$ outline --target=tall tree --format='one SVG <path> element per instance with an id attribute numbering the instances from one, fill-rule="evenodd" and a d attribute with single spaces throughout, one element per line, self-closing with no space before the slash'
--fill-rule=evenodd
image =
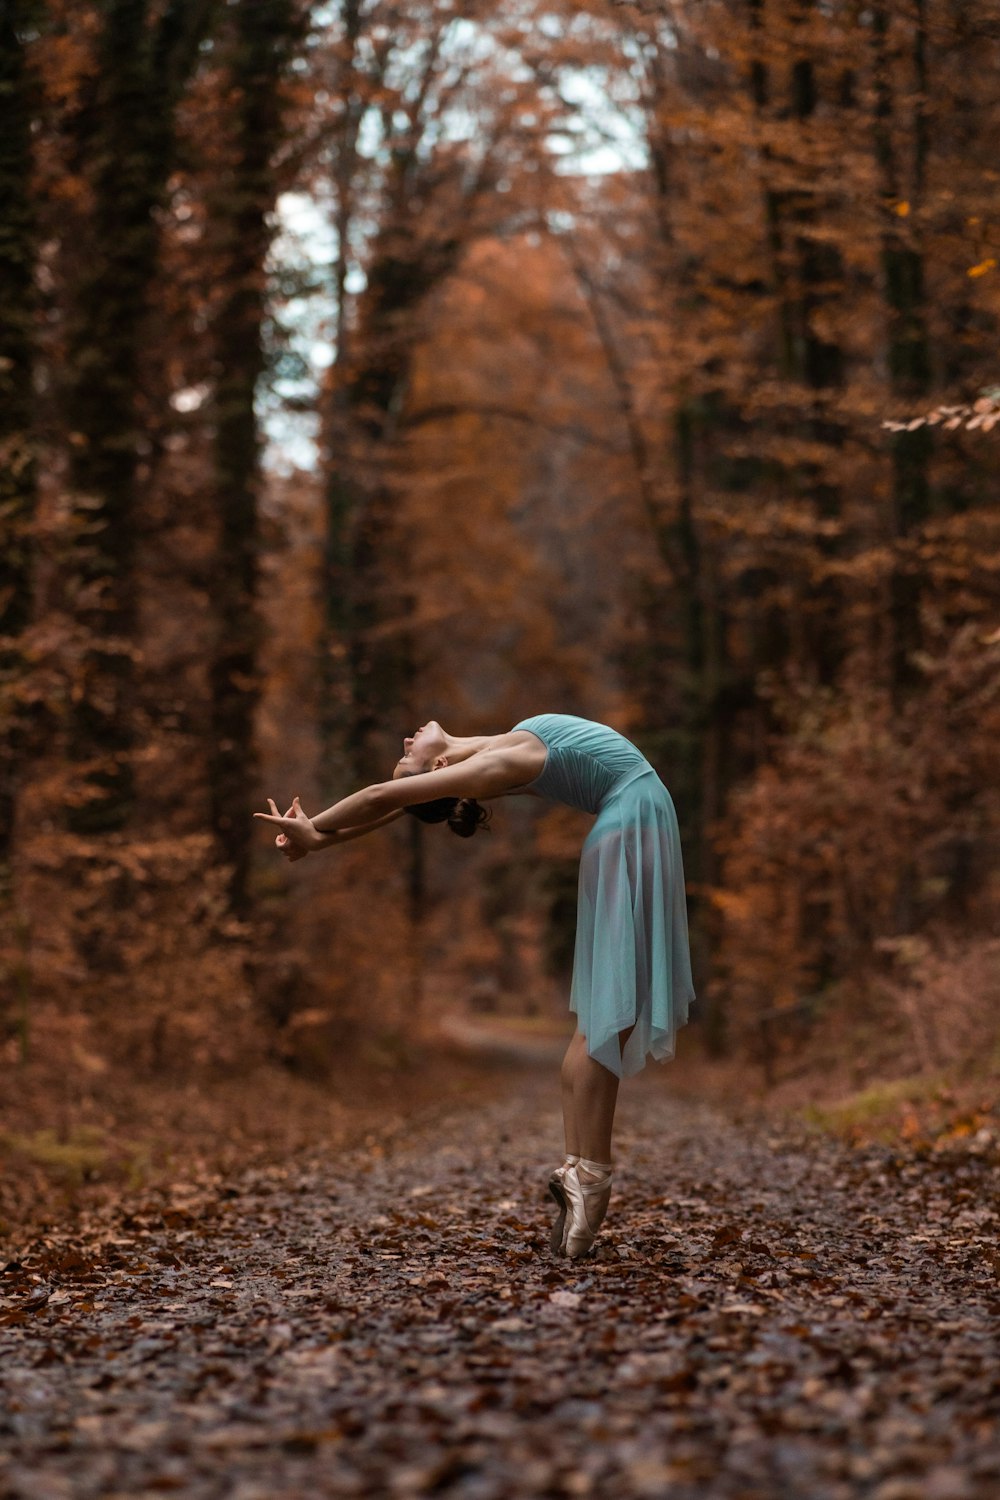
<path id="1" fill-rule="evenodd" d="M 876 4 L 871 11 L 874 99 L 873 145 L 877 169 L 882 227 L 881 248 L 889 384 L 894 395 L 909 404 L 919 403 L 931 389 L 932 370 L 930 334 L 925 303 L 925 259 L 919 226 L 926 192 L 929 143 L 926 0 L 916 0 L 912 15 L 903 22 L 909 35 L 900 50 L 912 65 L 912 76 L 902 84 L 913 115 L 903 126 L 896 118 L 898 109 L 893 52 L 893 32 L 899 21 L 885 4 Z M 906 540 L 929 518 L 931 497 L 930 460 L 933 442 L 929 427 L 897 434 L 891 439 L 893 504 L 891 539 L 902 544 L 891 581 L 893 632 L 891 658 L 892 680 L 897 689 L 912 687 L 915 680 L 911 657 L 919 642 L 920 583 L 908 558 Z M 907 141 L 910 167 L 905 179 L 900 163 L 899 134 Z"/>
<path id="2" fill-rule="evenodd" d="M 32 426 L 34 355 L 34 304 L 35 224 L 31 201 L 32 151 L 31 147 L 32 85 L 26 61 L 25 32 L 38 22 L 38 6 L 35 0 L 2 0 L 0 7 L 0 201 L 4 206 L 0 229 L 0 696 L 0 820 L 0 902 L 6 892 L 17 787 L 25 736 L 23 717 L 18 705 L 18 690 L 23 669 L 19 640 L 31 615 L 31 533 L 35 510 L 37 477 Z"/>
<path id="3" fill-rule="evenodd" d="M 94 64 L 72 120 L 74 167 L 87 182 L 91 206 L 78 243 L 64 246 L 73 290 L 62 398 L 70 446 L 70 475 L 79 514 L 73 584 L 77 618 L 89 638 L 77 687 L 70 748 L 86 770 L 91 795 L 75 809 L 71 821 L 78 831 L 101 832 L 123 827 L 132 804 L 133 691 L 136 624 L 135 548 L 139 503 L 135 476 L 143 441 L 137 396 L 141 383 L 144 320 L 157 265 L 159 227 L 156 218 L 174 158 L 176 108 L 221 0 L 172 0 L 164 9 L 148 0 L 110 0 L 93 16 L 99 27 Z"/>
<path id="4" fill-rule="evenodd" d="M 468 8 L 460 20 L 446 0 L 431 0 L 404 13 L 388 2 L 365 10 L 344 0 L 329 44 L 334 120 L 329 136 L 329 181 L 335 229 L 334 287 L 336 344 L 323 405 L 324 446 L 327 454 L 327 554 L 323 594 L 328 626 L 321 650 L 327 761 L 340 766 L 360 755 L 389 707 L 402 707 L 405 678 L 413 667 L 414 642 L 407 621 L 410 609 L 394 520 L 396 507 L 389 476 L 417 344 L 423 335 L 420 312 L 457 265 L 475 236 L 524 212 L 517 194 L 494 192 L 507 170 L 516 177 L 519 153 L 532 154 L 532 132 L 520 129 L 519 114 L 531 92 L 530 81 L 513 77 L 504 36 L 506 21 L 483 4 Z"/>
<path id="5" fill-rule="evenodd" d="M 266 283 L 265 261 L 272 233 L 271 217 L 277 193 L 275 155 L 282 138 L 282 82 L 300 26 L 300 10 L 294 0 L 243 0 L 229 12 L 228 56 L 231 151 L 230 172 L 214 204 L 223 292 L 215 320 L 216 360 L 214 403 L 214 482 L 219 528 L 219 567 L 213 592 L 217 631 L 210 667 L 211 717 L 209 788 L 211 822 L 232 872 L 230 892 L 236 910 L 245 910 L 252 827 L 246 813 L 255 785 L 254 716 L 258 699 L 257 664 L 259 625 L 257 616 L 259 444 L 255 399 L 266 361 L 262 339 Z"/>

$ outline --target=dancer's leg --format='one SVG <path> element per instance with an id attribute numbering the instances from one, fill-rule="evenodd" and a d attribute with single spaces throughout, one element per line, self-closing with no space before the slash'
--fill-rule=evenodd
<path id="1" fill-rule="evenodd" d="M 585 1054 L 586 1042 L 581 1033 L 576 1032 L 570 1042 L 561 1067 L 560 1079 L 566 1155 L 577 1157 L 581 1154 L 574 1094 L 574 1086 L 578 1054 L 582 1048 Z"/>
<path id="2" fill-rule="evenodd" d="M 548 1187 L 549 1193 L 558 1206 L 559 1214 L 553 1225 L 550 1237 L 551 1247 L 556 1254 L 564 1253 L 565 1226 L 568 1209 L 564 1186 L 565 1172 L 579 1162 L 580 1153 L 574 1092 L 577 1060 L 581 1047 L 585 1049 L 585 1039 L 577 1032 L 569 1043 L 562 1065 L 560 1076 L 566 1154 L 563 1163 L 552 1172 Z"/>
<path id="3" fill-rule="evenodd" d="M 567 1149 L 585 1159 L 601 1162 L 611 1162 L 612 1135 L 619 1084 L 618 1076 L 588 1055 L 585 1038 L 577 1032 L 564 1059 L 562 1076 L 564 1105 L 564 1116 L 567 1121 Z M 631 1027 L 620 1034 L 619 1043 L 623 1046 L 631 1032 Z"/>
<path id="4" fill-rule="evenodd" d="M 590 1057 L 583 1037 L 578 1035 L 570 1046 L 564 1066 L 564 1077 L 571 1086 L 571 1127 L 580 1159 L 563 1174 L 556 1197 L 564 1209 L 552 1236 L 553 1248 L 574 1259 L 586 1254 L 592 1245 L 605 1216 L 612 1190 L 612 1136 L 619 1081 L 614 1073 Z M 631 1032 L 631 1027 L 619 1034 L 619 1046 L 623 1047 Z M 556 1229 L 560 1240 L 556 1245 Z"/>

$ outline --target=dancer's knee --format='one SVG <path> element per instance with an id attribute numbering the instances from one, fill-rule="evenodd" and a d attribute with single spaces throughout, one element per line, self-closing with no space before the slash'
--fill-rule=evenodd
<path id="1" fill-rule="evenodd" d="M 561 1079 L 563 1084 L 571 1087 L 575 1076 L 581 1045 L 585 1045 L 585 1039 L 580 1032 L 576 1032 L 570 1042 L 568 1046 L 561 1065 Z"/>

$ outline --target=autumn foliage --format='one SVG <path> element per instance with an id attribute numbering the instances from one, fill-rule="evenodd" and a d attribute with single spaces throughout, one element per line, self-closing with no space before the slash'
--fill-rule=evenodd
<path id="1" fill-rule="evenodd" d="M 477 4 L 301 1 L 23 0 L 3 9 L 0 163 L 5 209 L 0 236 L 0 637 L 3 1068 L 37 1055 L 92 1057 L 153 1069 L 267 1056 L 310 1069 L 339 1048 L 405 1049 L 418 1019 L 477 1003 L 519 1014 L 562 1011 L 580 823 L 511 804 L 472 848 L 414 824 L 287 871 L 249 821 L 264 792 L 324 806 L 358 781 L 382 778 L 401 734 L 431 712 L 458 733 L 490 729 L 545 709 L 612 721 L 642 744 L 676 797 L 684 839 L 703 1033 L 714 1048 L 754 1050 L 775 1011 L 822 1026 L 879 1006 L 929 1068 L 952 1059 L 951 1028 L 988 1052 L 997 1033 L 974 1039 L 1000 903 L 1000 546 L 997 336 L 996 7 L 891 0 L 865 8 L 796 2 Z M 911 999 L 922 983 L 935 994 L 931 1031 Z"/>

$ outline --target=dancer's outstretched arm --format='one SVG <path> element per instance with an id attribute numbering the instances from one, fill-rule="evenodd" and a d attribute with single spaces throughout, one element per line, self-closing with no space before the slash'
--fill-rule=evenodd
<path id="1" fill-rule="evenodd" d="M 333 832 L 361 836 L 355 830 L 367 832 L 390 821 L 408 806 L 443 797 L 490 798 L 523 788 L 534 773 L 534 761 L 518 747 L 480 753 L 463 762 L 426 773 L 375 784 L 347 796 L 311 819 L 307 818 L 296 801 L 289 815 L 281 816 L 270 798 L 271 814 L 255 813 L 254 817 L 273 823 L 302 853 L 315 852 L 331 845 L 327 836 Z"/>

